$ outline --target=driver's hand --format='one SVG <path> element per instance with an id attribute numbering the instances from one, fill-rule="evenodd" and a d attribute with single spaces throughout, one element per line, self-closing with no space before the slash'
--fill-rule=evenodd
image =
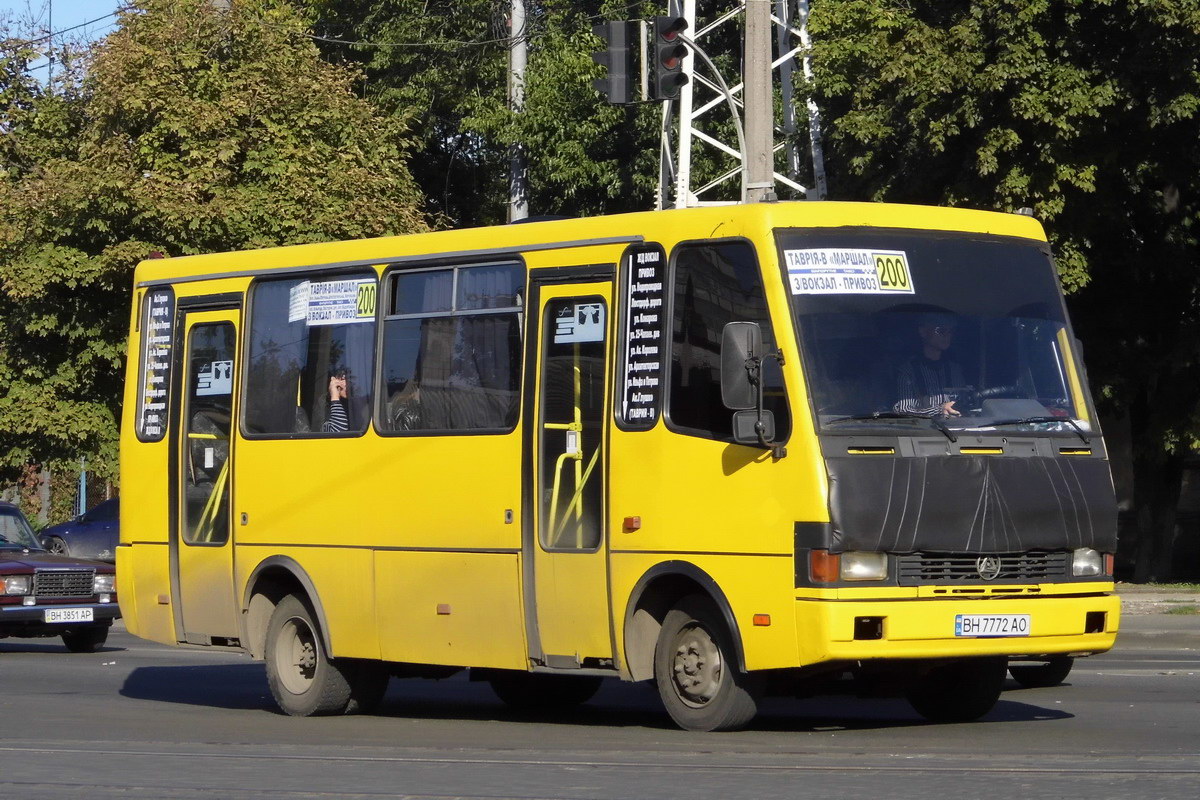
<path id="1" fill-rule="evenodd" d="M 942 416 L 948 416 L 957 417 L 961 416 L 961 413 L 953 407 L 956 401 L 947 401 L 941 405 L 942 412 Z"/>

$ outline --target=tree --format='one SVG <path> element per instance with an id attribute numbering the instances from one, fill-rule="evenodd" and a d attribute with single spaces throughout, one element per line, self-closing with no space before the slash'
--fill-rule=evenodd
<path id="1" fill-rule="evenodd" d="M 0 428 L 0 473 L 12 477 L 24 464 L 73 462 L 83 454 L 102 475 L 116 475 L 115 444 L 132 267 L 150 254 L 177 255 L 426 230 L 420 197 L 408 171 L 409 143 L 399 117 L 382 117 L 354 94 L 358 74 L 322 61 L 301 17 L 283 0 L 242 0 L 223 12 L 208 0 L 138 0 L 121 14 L 119 29 L 98 45 L 85 71 L 71 73 L 54 87 L 39 87 L 24 77 L 21 42 L 8 41 L 0 51 L 0 159 Z"/>
<path id="2" fill-rule="evenodd" d="M 1183 460 L 1197 448 L 1200 431 L 1200 311 L 1197 294 L 1200 152 L 1195 143 L 1200 113 L 1200 0 L 823 0 L 812 9 L 817 83 L 831 141 L 828 160 L 832 192 L 838 199 L 871 199 L 971 206 L 1004 210 L 1031 207 L 1047 226 L 1056 249 L 1060 273 L 1087 356 L 1093 387 L 1107 418 L 1128 417 L 1133 436 L 1134 504 L 1137 514 L 1136 579 L 1168 578 Z"/>
<path id="3" fill-rule="evenodd" d="M 315 30 L 323 36 L 322 48 L 331 60 L 360 63 L 365 70 L 364 92 L 383 108 L 405 119 L 421 142 L 413 162 L 414 176 L 434 209 L 450 225 L 500 224 L 506 220 L 509 151 L 515 143 L 525 146 L 530 168 L 530 213 L 579 215 L 653 208 L 658 169 L 658 143 L 661 106 L 616 107 L 606 104 L 591 84 L 601 71 L 589 56 L 602 45 L 590 30 L 601 19 L 628 19 L 662 12 L 657 3 L 538 1 L 528 0 L 526 29 L 529 51 L 524 114 L 513 114 L 507 107 L 509 45 L 508 2 L 477 0 L 432 5 L 418 0 L 309 0 Z"/>

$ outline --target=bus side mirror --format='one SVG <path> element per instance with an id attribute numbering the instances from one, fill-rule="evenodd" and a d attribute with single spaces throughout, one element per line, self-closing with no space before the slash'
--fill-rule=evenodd
<path id="1" fill-rule="evenodd" d="M 765 442 L 771 447 L 776 433 L 773 411 L 764 409 L 761 413 L 761 420 L 757 409 L 735 411 L 733 415 L 733 438 L 736 443 L 746 445 L 761 445 Z"/>
<path id="2" fill-rule="evenodd" d="M 743 411 L 756 408 L 758 403 L 757 386 L 752 380 L 752 370 L 757 373 L 753 360 L 763 356 L 762 334 L 760 326 L 754 322 L 730 322 L 725 325 L 722 335 L 721 356 L 721 393 L 723 405 L 732 410 Z"/>
<path id="3" fill-rule="evenodd" d="M 773 358 L 782 365 L 783 359 L 780 351 L 764 352 L 762 332 L 758 322 L 730 322 L 724 328 L 722 334 L 721 357 L 721 392 L 723 405 L 734 411 L 732 429 L 733 438 L 736 443 L 771 449 L 776 458 L 782 458 L 787 451 L 774 442 L 776 433 L 773 412 L 763 407 L 763 393 L 762 372 L 764 359 Z"/>

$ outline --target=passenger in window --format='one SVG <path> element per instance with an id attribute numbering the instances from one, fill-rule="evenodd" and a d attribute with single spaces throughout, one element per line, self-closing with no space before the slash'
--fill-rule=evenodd
<path id="1" fill-rule="evenodd" d="M 366 398 L 351 397 L 348 371 L 342 366 L 331 371 L 328 386 L 329 399 L 325 422 L 322 426 L 322 432 L 341 433 L 351 431 L 360 431 L 365 429 L 365 421 L 367 417 Z"/>
<path id="2" fill-rule="evenodd" d="M 953 344 L 957 321 L 952 314 L 922 314 L 918 319 L 917 331 L 920 341 L 920 350 L 916 355 L 901 363 L 898 371 L 896 412 L 928 417 L 959 417 L 962 412 L 954 406 L 963 387 L 963 378 L 961 366 L 944 355 Z"/>
<path id="3" fill-rule="evenodd" d="M 418 430 L 422 427 L 421 420 L 421 394 L 419 384 L 416 378 L 409 379 L 403 389 L 393 393 L 388 404 L 391 430 L 402 431 Z"/>

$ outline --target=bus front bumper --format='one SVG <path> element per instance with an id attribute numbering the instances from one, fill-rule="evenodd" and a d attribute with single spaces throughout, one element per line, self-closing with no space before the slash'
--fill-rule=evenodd
<path id="1" fill-rule="evenodd" d="M 977 599 L 877 599 L 838 600 L 799 598 L 796 607 L 800 662 L 806 665 L 824 662 L 878 659 L 920 659 L 1002 655 L 1015 658 L 1070 654 L 1087 655 L 1108 651 L 1115 642 L 1120 616 L 1120 599 L 1114 594 L 1091 594 Z M 1022 635 L 986 636 L 961 635 L 960 615 L 994 617 L 1027 615 L 1027 632 Z"/>

